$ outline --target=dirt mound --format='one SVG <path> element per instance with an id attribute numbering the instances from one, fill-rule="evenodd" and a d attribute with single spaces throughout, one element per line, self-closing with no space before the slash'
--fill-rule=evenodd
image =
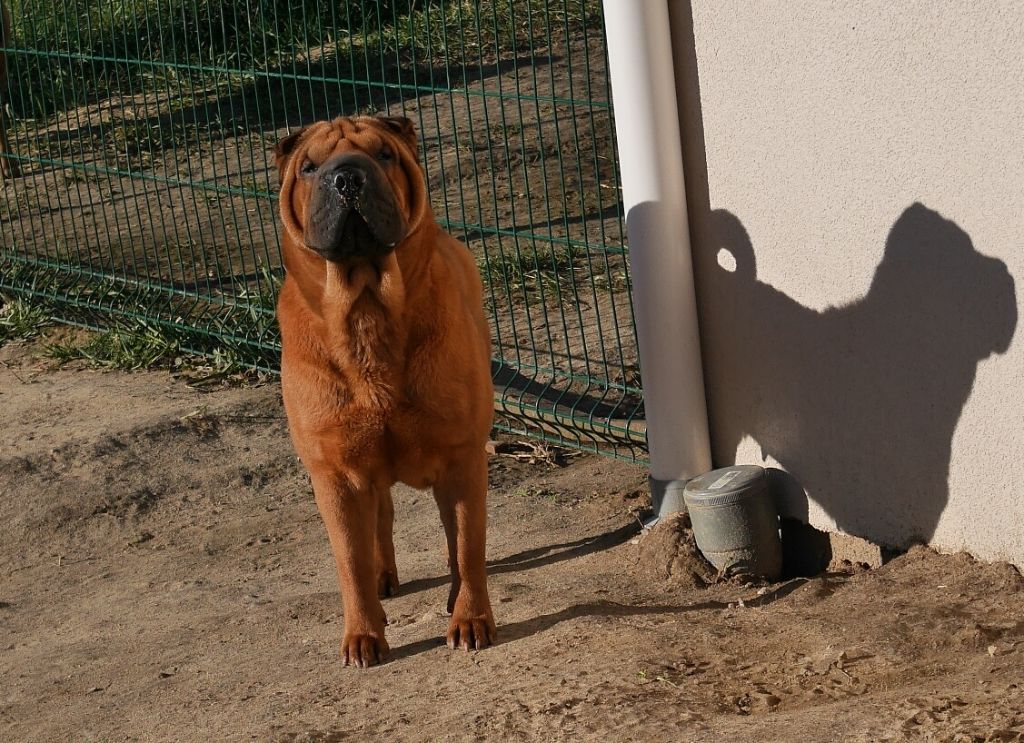
<path id="1" fill-rule="evenodd" d="M 640 576 L 663 583 L 668 587 L 702 588 L 714 582 L 719 573 L 703 556 L 697 547 L 688 514 L 684 512 L 667 517 L 639 537 L 639 553 L 637 568 Z"/>

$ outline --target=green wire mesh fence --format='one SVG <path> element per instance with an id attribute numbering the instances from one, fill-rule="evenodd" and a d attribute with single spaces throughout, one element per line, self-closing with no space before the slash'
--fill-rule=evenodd
<path id="1" fill-rule="evenodd" d="M 167 336 L 186 351 L 227 356 L 240 364 L 274 370 L 280 349 L 273 309 L 281 269 L 272 146 L 288 130 L 315 120 L 356 113 L 406 114 L 416 122 L 422 138 L 422 160 L 437 216 L 475 255 L 484 280 L 494 341 L 495 406 L 503 429 L 638 460 L 644 456 L 644 425 L 600 3 L 596 0 L 74 0 L 5 0 L 13 25 L 2 46 L 8 69 L 2 104 L 9 145 L 2 159 L 21 174 L 6 177 L 0 200 L 0 290 L 43 305 L 58 320 L 94 327 L 142 327 Z"/>

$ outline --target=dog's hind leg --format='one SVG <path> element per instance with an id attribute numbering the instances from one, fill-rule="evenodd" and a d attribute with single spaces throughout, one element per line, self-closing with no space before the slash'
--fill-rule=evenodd
<path id="1" fill-rule="evenodd" d="M 434 495 L 439 508 L 446 535 L 452 579 L 448 608 L 452 615 L 447 632 L 447 642 L 450 648 L 479 649 L 493 643 L 496 638 L 496 628 L 486 585 L 486 520 L 487 461 L 482 446 L 479 452 L 475 451 L 453 462 L 434 486 Z"/>
<path id="2" fill-rule="evenodd" d="M 327 529 L 338 572 L 344 611 L 344 633 L 340 652 L 344 664 L 364 668 L 384 661 L 389 651 L 385 636 L 385 616 L 377 592 L 375 549 L 379 491 L 368 482 L 359 488 L 354 479 L 342 472 L 335 471 L 324 473 L 311 473 L 317 506 Z"/>
<path id="3" fill-rule="evenodd" d="M 378 495 L 378 505 L 375 549 L 377 569 L 377 583 L 378 597 L 388 597 L 397 595 L 399 587 L 399 582 L 394 550 L 393 537 L 394 506 L 390 488 L 385 488 Z"/>

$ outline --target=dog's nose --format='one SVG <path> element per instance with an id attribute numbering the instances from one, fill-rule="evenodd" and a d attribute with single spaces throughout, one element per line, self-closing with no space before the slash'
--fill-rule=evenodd
<path id="1" fill-rule="evenodd" d="M 344 165 L 334 174 L 333 181 L 334 185 L 345 201 L 354 200 L 358 197 L 360 192 L 366 181 L 366 177 L 362 170 L 355 166 L 351 165 Z"/>

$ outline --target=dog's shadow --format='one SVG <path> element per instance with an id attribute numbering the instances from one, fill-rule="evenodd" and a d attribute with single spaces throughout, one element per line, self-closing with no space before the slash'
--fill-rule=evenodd
<path id="1" fill-rule="evenodd" d="M 819 312 L 808 308 L 757 278 L 754 248 L 740 220 L 728 211 L 714 209 L 699 228 L 694 246 L 701 305 L 702 336 L 715 462 L 732 462 L 745 436 L 786 469 L 781 505 L 786 515 L 807 519 L 807 492 L 842 529 L 898 548 L 932 536 L 948 499 L 948 478 L 953 435 L 982 359 L 1008 350 L 1017 322 L 1014 282 L 1003 262 L 980 254 L 962 228 L 921 204 L 913 204 L 896 220 L 886 240 L 884 254 L 866 296 L 848 305 Z"/>

